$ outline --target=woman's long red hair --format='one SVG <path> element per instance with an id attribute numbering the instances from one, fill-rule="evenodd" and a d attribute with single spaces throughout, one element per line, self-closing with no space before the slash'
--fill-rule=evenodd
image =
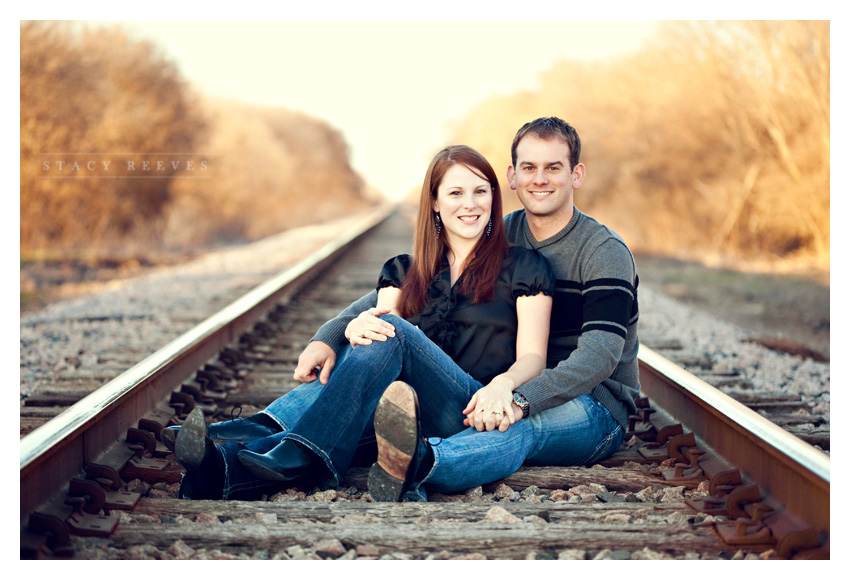
<path id="1" fill-rule="evenodd" d="M 448 247 L 444 233 L 437 234 L 433 208 L 437 195 L 437 189 L 448 169 L 457 164 L 463 165 L 489 182 L 492 190 L 491 220 L 490 233 L 481 236 L 463 271 L 460 291 L 476 304 L 494 298 L 494 288 L 501 269 L 501 264 L 508 246 L 504 230 L 501 190 L 494 169 L 481 154 L 468 146 L 454 145 L 445 148 L 436 155 L 429 166 L 422 185 L 417 222 L 414 238 L 413 262 L 403 284 L 397 306 L 402 317 L 406 318 L 421 310 L 425 305 L 428 288 L 442 266 L 442 259 Z"/>

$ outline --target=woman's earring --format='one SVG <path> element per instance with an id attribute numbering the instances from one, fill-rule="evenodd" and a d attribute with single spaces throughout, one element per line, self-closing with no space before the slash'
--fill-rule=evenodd
<path id="1" fill-rule="evenodd" d="M 435 237 L 438 238 L 440 237 L 441 229 L 442 225 L 440 215 L 439 213 L 435 213 L 434 216 L 435 221 L 436 231 Z"/>
<path id="2" fill-rule="evenodd" d="M 489 219 L 487 228 L 486 232 L 486 235 L 489 237 L 491 233 L 492 225 L 492 218 Z"/>

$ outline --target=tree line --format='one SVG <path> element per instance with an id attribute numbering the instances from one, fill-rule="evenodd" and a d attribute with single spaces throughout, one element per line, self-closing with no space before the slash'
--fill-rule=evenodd
<path id="1" fill-rule="evenodd" d="M 581 136 L 588 175 L 576 197 L 577 206 L 612 226 L 637 250 L 689 258 L 797 263 L 829 269 L 830 237 L 830 29 L 827 21 L 727 21 L 723 22 L 667 23 L 656 39 L 631 56 L 595 63 L 568 61 L 558 63 L 542 75 L 539 91 L 489 99 L 457 126 L 453 139 L 478 148 L 499 167 L 510 163 L 508 145 L 520 124 L 537 116 L 558 115 L 574 125 Z"/>
<path id="2" fill-rule="evenodd" d="M 286 110 L 219 101 L 199 94 L 182 78 L 178 69 L 151 43 L 133 40 L 119 28 L 75 29 L 65 22 L 21 22 L 20 117 L 21 178 L 20 201 L 21 255 L 78 255 L 82 253 L 121 254 L 258 238 L 292 227 L 336 217 L 365 208 L 374 201 L 361 178 L 350 168 L 348 148 L 341 134 L 321 121 Z M 304 192 L 322 191 L 305 203 Z"/>

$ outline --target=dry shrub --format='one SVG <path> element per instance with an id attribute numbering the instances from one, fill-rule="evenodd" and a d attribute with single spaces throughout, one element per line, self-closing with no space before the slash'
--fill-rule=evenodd
<path id="1" fill-rule="evenodd" d="M 596 64 L 561 62 L 542 75 L 540 92 L 488 100 L 459 127 L 453 140 L 476 146 L 497 166 L 509 164 L 509 144 L 520 125 L 538 116 L 558 115 L 574 125 L 581 135 L 588 176 L 576 197 L 576 205 L 619 231 L 634 249 L 688 257 L 804 261 L 810 266 L 829 268 L 829 22 L 779 22 L 670 23 L 655 42 L 629 57 Z"/>
<path id="2" fill-rule="evenodd" d="M 372 203 L 359 176 L 350 168 L 348 148 L 339 132 L 320 121 L 284 110 L 213 101 L 196 94 L 182 79 L 178 70 L 149 43 L 133 41 L 119 29 L 72 29 L 71 25 L 53 22 L 23 22 L 21 30 L 21 254 L 79 255 L 83 253 L 116 256 L 258 238 L 295 226 L 322 221 L 367 208 Z M 109 171 L 99 171 L 98 162 L 110 160 Z M 138 170 L 142 162 L 149 162 L 153 169 Z"/>
<path id="3" fill-rule="evenodd" d="M 361 178 L 350 168 L 348 148 L 339 132 L 314 119 L 281 109 L 260 108 L 234 102 L 202 99 L 202 110 L 210 129 L 198 146 L 210 153 L 210 180 L 176 179 L 173 184 L 174 202 L 170 210 L 165 239 L 172 244 L 191 244 L 214 240 L 222 241 L 258 238 L 293 227 L 334 218 L 366 208 L 371 202 L 364 197 L 364 185 Z M 196 219 L 200 215 L 205 216 L 202 224 Z"/>
<path id="4" fill-rule="evenodd" d="M 109 179 L 84 170 L 68 169 L 75 160 L 83 165 L 105 159 L 118 164 L 115 154 L 192 150 L 195 136 L 204 125 L 185 96 L 185 87 L 175 67 L 147 43 L 132 42 L 119 30 L 85 30 L 77 34 L 66 24 L 26 21 L 21 26 L 21 251 L 73 251 L 135 240 L 138 245 L 146 245 L 159 237 L 170 198 L 169 185 L 173 171 L 169 166 L 157 179 Z M 61 160 L 68 163 L 61 172 L 55 170 Z M 51 168 L 45 172 L 45 161 Z"/>

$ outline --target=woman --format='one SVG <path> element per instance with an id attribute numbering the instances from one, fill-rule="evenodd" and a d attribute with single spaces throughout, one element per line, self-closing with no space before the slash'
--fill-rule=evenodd
<path id="1" fill-rule="evenodd" d="M 422 187 L 413 256 L 401 255 L 386 262 L 379 280 L 378 307 L 351 322 L 345 332 L 351 346 L 335 366 L 326 385 L 305 384 L 272 403 L 279 411 L 273 415 L 282 431 L 249 442 L 212 443 L 201 411 L 193 412 L 178 433 L 175 444 L 176 457 L 187 469 L 180 495 L 197 499 L 251 499 L 280 487 L 316 483 L 324 487 L 338 486 L 350 466 L 362 437 L 372 426 L 372 417 L 387 387 L 404 388 L 399 380 L 409 383 L 413 400 L 423 409 L 422 433 L 436 437 L 448 437 L 463 430 L 468 423 L 480 430 L 507 429 L 514 421 L 512 390 L 540 373 L 545 366 L 554 277 L 546 260 L 534 251 L 508 246 L 503 229 L 501 190 L 492 167 L 479 153 L 466 146 L 451 146 L 438 153 L 429 166 Z M 395 336 L 384 337 L 371 333 L 376 321 L 394 326 Z M 265 420 L 251 418 L 261 432 L 276 429 Z M 389 493 L 401 497 L 404 481 Z M 373 469 L 376 479 L 381 477 L 380 469 Z"/>

